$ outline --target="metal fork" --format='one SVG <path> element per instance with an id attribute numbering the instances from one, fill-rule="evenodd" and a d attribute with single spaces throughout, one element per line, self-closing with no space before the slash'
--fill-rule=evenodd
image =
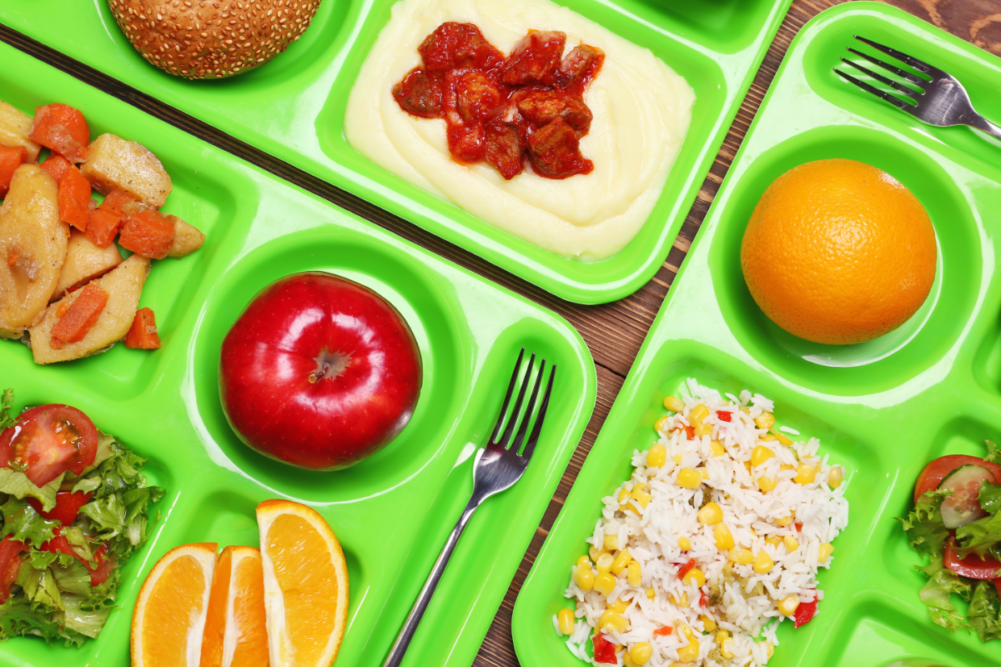
<path id="1" fill-rule="evenodd" d="M 385 662 L 383 667 L 399 667 L 419 624 L 431 600 L 448 562 L 461 535 L 473 513 L 485 499 L 509 488 L 521 478 L 536 447 L 549 402 L 557 366 L 552 365 L 547 386 L 541 402 L 535 422 L 527 441 L 525 437 L 545 371 L 545 358 L 541 361 L 528 404 L 517 432 L 514 431 L 528 386 L 532 383 L 535 354 L 531 355 L 510 419 L 500 438 L 508 406 L 520 373 L 524 352 L 521 348 L 493 433 L 487 446 L 477 452 L 473 467 L 474 486 L 472 495 L 455 527 L 447 540 Z M 524 442 L 524 452 L 519 452 Z"/>
<path id="2" fill-rule="evenodd" d="M 902 62 L 930 78 L 926 79 L 849 47 L 848 51 L 875 65 L 895 74 L 919 89 L 915 90 L 843 57 L 841 61 L 899 92 L 916 104 L 912 104 L 840 70 L 833 70 L 841 77 L 872 94 L 877 96 L 930 125 L 944 127 L 959 125 L 969 125 L 1001 140 L 1001 128 L 987 120 L 975 111 L 966 91 L 957 79 L 942 70 L 894 49 L 856 35 L 856 39 Z"/>

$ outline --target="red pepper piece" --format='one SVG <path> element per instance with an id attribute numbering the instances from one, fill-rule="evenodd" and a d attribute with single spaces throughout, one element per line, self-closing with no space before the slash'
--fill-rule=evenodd
<path id="1" fill-rule="evenodd" d="M 717 419 L 724 422 L 731 422 L 732 412 L 728 411 L 716 411 Z"/>
<path id="2" fill-rule="evenodd" d="M 800 603 L 796 610 L 794 617 L 794 627 L 798 628 L 812 620 L 816 614 L 818 601 L 815 596 L 813 601 L 808 603 Z"/>
<path id="3" fill-rule="evenodd" d="M 686 574 L 692 570 L 695 566 L 695 559 L 690 559 L 683 565 L 679 571 L 678 576 L 679 579 L 683 579 Z"/>
<path id="4" fill-rule="evenodd" d="M 615 653 L 615 645 L 608 641 L 602 633 L 596 633 L 592 638 L 594 649 L 594 658 L 595 662 L 605 664 L 617 664 L 617 659 Z"/>

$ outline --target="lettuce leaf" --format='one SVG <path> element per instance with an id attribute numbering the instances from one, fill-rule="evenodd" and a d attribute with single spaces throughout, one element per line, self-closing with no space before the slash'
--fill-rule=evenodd
<path id="1" fill-rule="evenodd" d="M 98 637 L 112 609 L 108 608 L 93 609 L 88 607 L 84 598 L 74 595 L 65 595 L 64 599 L 64 610 L 62 614 L 57 615 L 57 620 L 68 631 L 79 633 L 88 637 L 94 638 Z"/>
<path id="2" fill-rule="evenodd" d="M 0 642 L 16 636 L 39 636 L 51 645 L 61 643 L 67 646 L 82 646 L 87 636 L 68 628 L 63 628 L 50 611 L 43 609 L 35 609 L 23 595 L 11 595 L 5 603 L 0 606 Z"/>
<path id="3" fill-rule="evenodd" d="M 60 489 L 65 473 L 61 475 L 51 482 L 42 487 L 36 486 L 27 476 L 24 472 L 19 471 L 8 468 L 0 468 L 0 493 L 8 494 L 20 499 L 30 496 L 40 501 L 44 511 L 48 512 L 55 507 L 57 493 Z"/>
<path id="4" fill-rule="evenodd" d="M 907 518 L 897 518 L 901 521 L 911 547 L 920 554 L 930 556 L 932 560 L 940 559 L 944 551 L 944 544 L 949 536 L 949 531 L 944 526 L 940 510 L 941 502 L 952 492 L 945 490 L 933 490 L 925 493 L 919 498 L 915 507 L 909 514 Z"/>
<path id="5" fill-rule="evenodd" d="M 38 547 L 53 538 L 55 529 L 61 524 L 57 521 L 45 519 L 29 505 L 26 500 L 10 497 L 0 508 L 0 512 L 4 519 L 4 525 L 0 532 L 0 538 L 10 535 L 12 539 L 24 542 L 31 546 Z"/>
<path id="6" fill-rule="evenodd" d="M 51 571 L 58 587 L 63 592 L 87 598 L 92 595 L 91 576 L 87 569 L 77 559 L 66 556 L 68 562 L 62 565 L 52 566 Z"/>
<path id="7" fill-rule="evenodd" d="M 1001 512 L 960 527 L 956 531 L 956 540 L 957 552 L 962 559 L 974 552 L 982 559 L 990 549 L 1001 540 Z"/>
<path id="8" fill-rule="evenodd" d="M 996 514 L 1001 507 L 1001 485 L 995 485 L 990 483 L 985 480 L 982 484 L 978 497 L 978 501 L 983 509 L 992 515 Z"/>
<path id="9" fill-rule="evenodd" d="M 970 627 L 975 631 L 982 642 L 986 642 L 1001 637 L 1001 602 L 994 584 L 989 581 L 982 581 L 977 584 L 969 607 L 968 618 Z"/>
<path id="10" fill-rule="evenodd" d="M 3 391 L 0 400 L 0 431 L 1 431 L 15 424 L 16 418 L 13 414 L 13 390 L 8 388 Z"/>
<path id="11" fill-rule="evenodd" d="M 1001 449 L 993 440 L 985 440 L 985 444 L 989 453 L 983 458 L 986 460 L 997 464 L 1001 464 Z"/>
<path id="12" fill-rule="evenodd" d="M 50 612 L 63 610 L 61 595 L 54 576 L 48 568 L 36 569 L 30 562 L 22 562 L 16 582 L 21 588 L 23 594 L 31 604 L 33 608 L 46 608 Z"/>
<path id="13" fill-rule="evenodd" d="M 917 568 L 929 576 L 929 581 L 920 589 L 919 596 L 922 602 L 928 607 L 931 618 L 937 624 L 951 631 L 968 627 L 968 623 L 957 611 L 957 607 L 951 600 L 951 594 L 956 593 L 966 600 L 970 601 L 971 587 L 958 575 L 945 568 L 941 560 L 936 558 L 928 566 Z"/>

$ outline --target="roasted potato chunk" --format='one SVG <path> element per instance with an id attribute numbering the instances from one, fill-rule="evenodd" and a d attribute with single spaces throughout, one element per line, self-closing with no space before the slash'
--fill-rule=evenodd
<path id="1" fill-rule="evenodd" d="M 205 234 L 192 225 L 173 215 L 167 215 L 166 218 L 174 225 L 175 235 L 169 250 L 167 256 L 173 258 L 182 258 L 200 249 L 206 238 Z"/>
<path id="2" fill-rule="evenodd" d="M 0 209 L 0 337 L 19 337 L 25 329 L 35 323 L 56 289 L 67 252 L 69 232 L 68 227 L 59 220 L 58 189 L 54 180 L 37 165 L 26 164 L 18 167 L 13 176 L 9 193 Z"/>
<path id="3" fill-rule="evenodd" d="M 135 318 L 142 290 L 150 268 L 150 260 L 138 255 L 132 255 L 110 272 L 93 283 L 109 295 L 106 305 L 95 323 L 80 342 L 63 343 L 60 350 L 52 347 L 52 329 L 58 321 L 61 312 L 65 312 L 83 290 L 73 292 L 49 307 L 40 323 L 29 330 L 34 361 L 40 365 L 76 359 L 103 351 L 126 336 Z"/>
<path id="4" fill-rule="evenodd" d="M 66 258 L 62 268 L 60 278 L 52 298 L 58 298 L 115 268 L 122 262 L 121 255 L 116 245 L 112 244 L 103 248 L 96 245 L 80 232 L 72 230 L 68 244 Z"/>
<path id="5" fill-rule="evenodd" d="M 151 207 L 158 209 L 162 207 L 172 189 L 171 179 L 156 156 L 138 142 L 128 141 L 109 133 L 101 135 L 90 144 L 91 153 L 81 168 L 81 172 L 99 192 L 106 195 L 116 189 L 122 190 Z"/>
<path id="6" fill-rule="evenodd" d="M 26 148 L 29 162 L 35 162 L 38 157 L 41 147 L 29 138 L 33 122 L 31 117 L 5 102 L 0 101 L 0 145 L 9 146 L 22 146 Z"/>

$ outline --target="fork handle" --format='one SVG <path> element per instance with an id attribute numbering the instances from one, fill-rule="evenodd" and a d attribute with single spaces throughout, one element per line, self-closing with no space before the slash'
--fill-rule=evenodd
<path id="1" fill-rule="evenodd" d="M 448 538 L 412 608 L 385 662 L 382 667 L 399 667 L 411 642 L 419 624 L 431 600 L 459 539 L 474 512 L 482 501 L 475 492 L 470 499 L 460 518 Z"/>
<path id="2" fill-rule="evenodd" d="M 984 132 L 996 138 L 1001 139 L 1001 127 L 992 123 L 981 116 L 978 116 L 977 120 L 971 124 L 971 126 Z"/>

